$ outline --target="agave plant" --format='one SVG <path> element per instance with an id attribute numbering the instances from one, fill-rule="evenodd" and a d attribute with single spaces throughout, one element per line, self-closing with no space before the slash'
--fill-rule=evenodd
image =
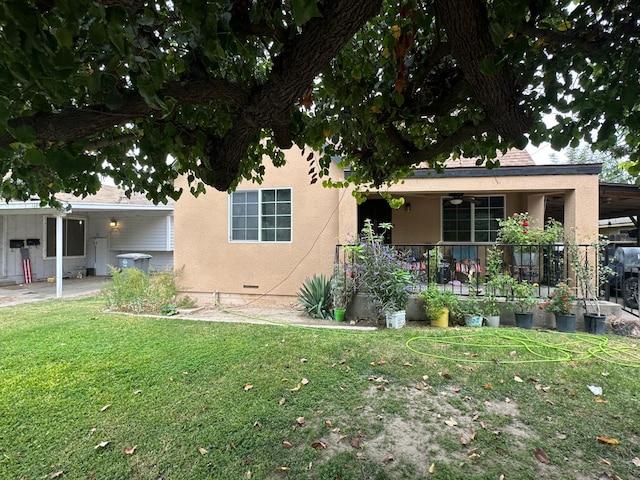
<path id="1" fill-rule="evenodd" d="M 297 295 L 300 302 L 304 309 L 312 318 L 329 319 L 332 317 L 331 310 L 332 303 L 330 282 L 324 274 L 318 275 L 314 274 L 312 278 L 307 278 Z"/>

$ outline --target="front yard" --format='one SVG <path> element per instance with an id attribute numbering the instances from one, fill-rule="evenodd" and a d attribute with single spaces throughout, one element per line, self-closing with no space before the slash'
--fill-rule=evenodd
<path id="1" fill-rule="evenodd" d="M 510 329 L 449 329 L 409 328 L 371 332 L 350 332 L 289 327 L 190 321 L 173 318 L 147 318 L 103 313 L 103 303 L 95 299 L 72 301 L 51 301 L 0 310 L 0 479 L 56 479 L 203 479 L 207 478 L 300 479 L 539 479 L 631 479 L 640 476 L 640 419 L 637 414 L 640 385 L 640 356 L 636 338 L 577 335 Z M 595 395 L 589 386 L 603 389 Z"/>

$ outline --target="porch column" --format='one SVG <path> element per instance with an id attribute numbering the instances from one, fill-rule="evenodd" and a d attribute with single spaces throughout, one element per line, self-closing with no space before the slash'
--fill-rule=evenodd
<path id="1" fill-rule="evenodd" d="M 598 196 L 598 181 L 596 176 L 592 177 L 589 182 L 585 182 L 579 185 L 576 189 L 565 192 L 564 217 L 565 231 L 569 233 L 575 228 L 577 243 L 590 243 L 597 240 L 599 215 Z"/>
<path id="2" fill-rule="evenodd" d="M 527 196 L 527 210 L 533 219 L 537 220 L 540 226 L 544 225 L 545 221 L 545 195 L 541 194 L 532 194 Z"/>
<path id="3" fill-rule="evenodd" d="M 63 215 L 57 215 L 56 218 L 56 298 L 62 298 L 63 266 Z"/>
<path id="4" fill-rule="evenodd" d="M 343 244 L 349 239 L 357 239 L 359 234 L 358 229 L 358 205 L 352 194 L 355 189 L 353 185 L 350 185 L 346 188 L 338 189 L 338 234 L 337 243 Z"/>

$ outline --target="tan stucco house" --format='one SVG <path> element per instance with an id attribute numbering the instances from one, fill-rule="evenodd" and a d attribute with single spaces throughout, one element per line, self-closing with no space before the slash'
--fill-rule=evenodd
<path id="1" fill-rule="evenodd" d="M 301 151 L 294 148 L 286 153 L 287 165 L 278 169 L 268 166 L 263 184 L 242 183 L 234 194 L 212 191 L 198 197 L 184 196 L 175 204 L 175 267 L 183 270 L 178 280 L 183 290 L 203 303 L 237 304 L 245 301 L 290 304 L 306 277 L 319 273 L 331 274 L 337 245 L 353 239 L 367 217 L 394 224 L 390 241 L 395 244 L 434 244 L 441 241 L 470 245 L 490 245 L 495 236 L 496 220 L 516 212 L 526 211 L 542 221 L 551 215 L 564 223 L 566 229 L 576 229 L 582 239 L 594 238 L 598 231 L 598 175 L 601 165 L 536 165 L 525 151 L 512 151 L 501 158 L 501 167 L 493 170 L 477 167 L 473 160 L 452 160 L 444 173 L 438 174 L 428 169 L 415 169 L 414 176 L 388 189 L 391 194 L 405 197 L 405 206 L 393 211 L 376 193 L 359 206 L 349 189 L 326 189 L 318 182 L 312 184 L 308 175 L 308 165 Z M 346 174 L 335 165 L 331 165 L 332 179 L 339 179 Z"/>

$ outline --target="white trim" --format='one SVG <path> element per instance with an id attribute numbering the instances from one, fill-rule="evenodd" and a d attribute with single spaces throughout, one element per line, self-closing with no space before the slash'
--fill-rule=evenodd
<path id="1" fill-rule="evenodd" d="M 236 191 L 228 195 L 228 228 L 227 237 L 229 243 L 242 243 L 265 244 L 289 244 L 293 243 L 294 233 L 293 225 L 294 223 L 294 210 L 293 187 L 263 187 L 265 188 L 236 190 Z M 285 241 L 280 240 L 266 241 L 261 239 L 262 233 L 261 221 L 263 217 L 261 212 L 262 208 L 262 191 L 272 190 L 276 192 L 284 190 L 290 190 L 290 204 L 291 208 L 289 216 L 291 221 L 289 229 L 290 231 L 290 239 Z M 233 216 L 232 209 L 233 205 L 232 200 L 232 196 L 236 193 L 243 193 L 245 192 L 258 192 L 258 224 L 257 228 L 258 232 L 258 240 L 234 240 L 232 237 L 232 226 Z"/>

